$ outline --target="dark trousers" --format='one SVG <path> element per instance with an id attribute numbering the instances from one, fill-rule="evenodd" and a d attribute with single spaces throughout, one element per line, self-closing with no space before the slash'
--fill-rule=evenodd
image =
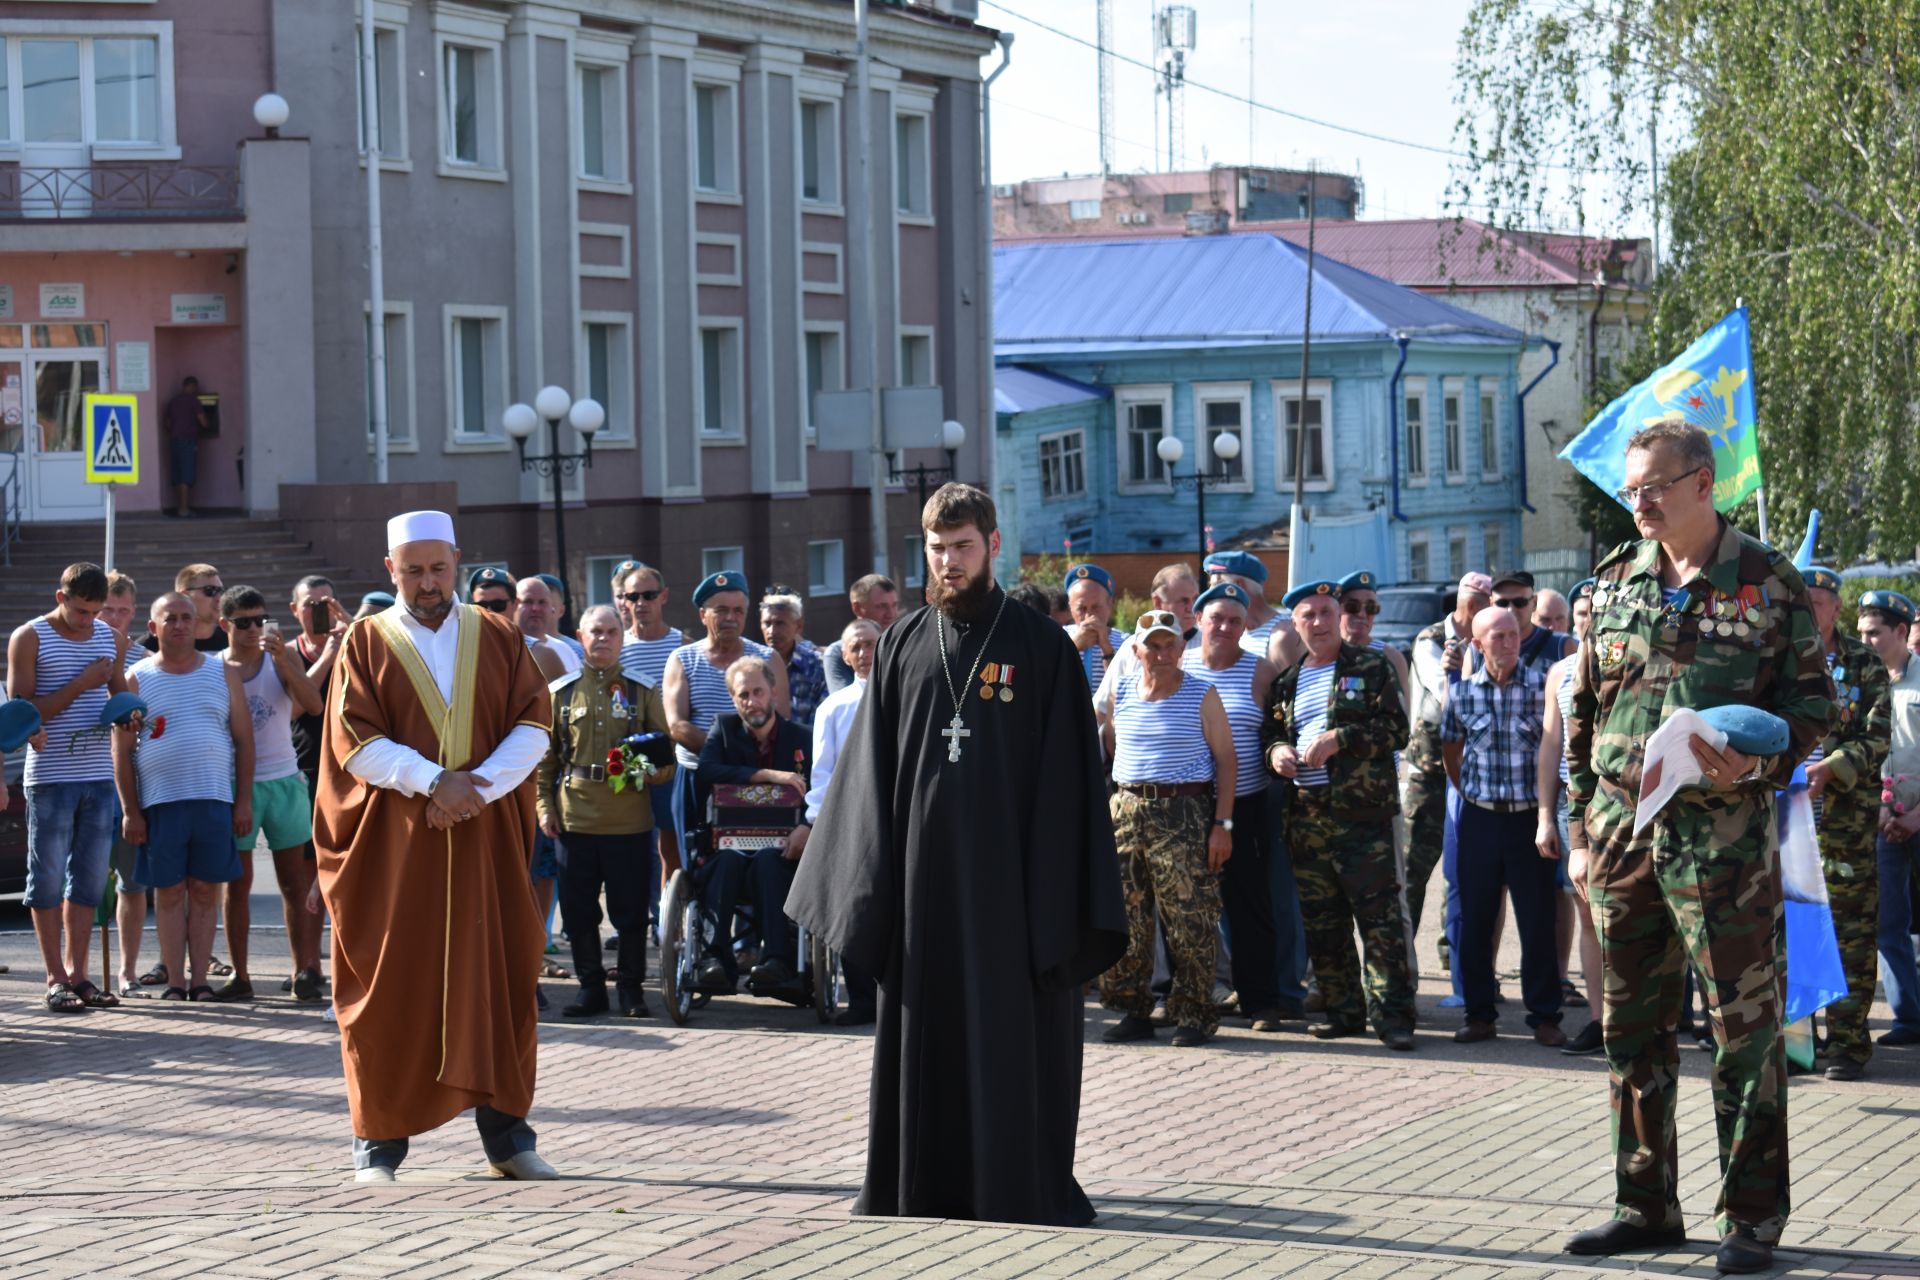
<path id="1" fill-rule="evenodd" d="M 873 1015 L 877 1006 L 877 990 L 876 979 L 842 956 L 841 967 L 846 993 L 846 1008 L 857 1014 Z"/>
<path id="2" fill-rule="evenodd" d="M 638 994 L 645 971 L 646 930 L 645 925 L 646 881 L 653 868 L 652 833 L 605 835 L 563 831 L 557 841 L 561 868 L 559 894 L 562 919 L 571 943 L 574 970 L 583 991 L 604 990 L 606 979 L 599 929 L 601 920 L 600 895 L 604 884 L 608 918 L 618 935 L 617 963 L 621 990 Z"/>
<path id="3" fill-rule="evenodd" d="M 512 1116 L 483 1104 L 474 1108 L 474 1117 L 487 1159 L 491 1162 L 504 1162 L 519 1152 L 535 1150 L 536 1134 L 524 1117 Z M 398 1168 L 409 1150 L 409 1139 L 405 1137 L 389 1139 L 370 1139 L 357 1136 L 352 1140 L 355 1170 L 371 1167 Z"/>
<path id="4" fill-rule="evenodd" d="M 799 862 L 784 857 L 778 849 L 766 849 L 757 854 L 751 861 L 751 875 L 762 944 L 762 961 L 779 956 L 798 972 L 798 954 L 793 925 L 785 915 L 784 905 L 788 891 L 796 876 Z"/>
<path id="5" fill-rule="evenodd" d="M 1223 905 L 1231 946 L 1229 960 L 1241 1010 L 1250 1016 L 1279 1005 L 1277 941 L 1272 887 L 1269 877 L 1269 798 L 1264 790 L 1236 798 L 1233 811 L 1233 852 L 1223 869 L 1222 889 Z"/>
<path id="6" fill-rule="evenodd" d="M 1462 984 L 1469 1021 L 1496 1022 L 1494 959 L 1499 940 L 1494 936 L 1502 887 L 1510 895 L 1522 949 L 1522 990 L 1528 1027 L 1561 1022 L 1561 991 L 1556 948 L 1556 863 L 1540 856 L 1534 842 L 1538 811 L 1496 812 L 1465 801 L 1460 808 L 1456 868 L 1461 913 L 1453 964 Z"/>

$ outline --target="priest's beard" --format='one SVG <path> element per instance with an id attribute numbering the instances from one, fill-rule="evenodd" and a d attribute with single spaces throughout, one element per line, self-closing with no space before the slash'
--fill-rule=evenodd
<path id="1" fill-rule="evenodd" d="M 989 563 L 976 575 L 965 579 L 960 586 L 949 588 L 942 578 L 931 578 L 926 586 L 927 601 L 958 623 L 971 623 L 983 620 L 995 588 Z"/>

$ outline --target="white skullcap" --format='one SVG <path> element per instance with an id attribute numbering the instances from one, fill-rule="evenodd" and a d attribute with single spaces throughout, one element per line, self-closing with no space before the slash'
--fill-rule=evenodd
<path id="1" fill-rule="evenodd" d="M 388 546 L 390 550 L 415 541 L 436 540 L 457 546 L 452 518 L 445 512 L 434 510 L 420 510 L 401 514 L 391 518 L 388 523 Z"/>

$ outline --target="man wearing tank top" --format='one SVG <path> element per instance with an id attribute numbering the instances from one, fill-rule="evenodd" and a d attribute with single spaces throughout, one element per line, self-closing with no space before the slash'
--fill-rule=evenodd
<path id="1" fill-rule="evenodd" d="M 242 873 L 226 887 L 225 922 L 234 975 L 215 995 L 222 1002 L 254 999 L 249 966 L 250 895 L 253 883 L 253 854 L 258 835 L 264 834 L 273 859 L 292 956 L 292 975 L 302 988 L 317 997 L 320 979 L 317 930 L 307 930 L 304 903 L 314 873 L 305 853 L 311 837 L 312 797 L 294 744 L 293 723 L 296 713 L 317 716 L 325 710 L 322 695 L 310 680 L 297 651 L 268 619 L 265 595 L 251 586 L 229 587 L 220 601 L 222 624 L 229 638 L 225 664 L 239 679 L 253 731 L 252 826 L 235 840 Z"/>
<path id="2" fill-rule="evenodd" d="M 105 738 L 97 733 L 100 714 L 109 696 L 127 688 L 123 668 L 126 642 L 98 618 L 109 594 L 107 573 L 95 564 L 75 563 L 62 572 L 54 610 L 14 631 L 8 645 L 8 693 L 31 701 L 42 716 L 46 747 L 29 749 L 24 774 L 28 822 L 27 900 L 46 970 L 46 1008 L 58 1012 L 77 1012 L 88 1006 L 110 1007 L 118 1000 L 89 981 L 87 967 L 92 918 L 104 889 L 113 825 L 113 764 Z"/>
<path id="3" fill-rule="evenodd" d="M 196 649 L 194 601 L 172 591 L 154 602 L 150 618 L 160 651 L 128 672 L 129 687 L 146 701 L 145 720 L 113 732 L 113 762 L 126 839 L 137 847 L 136 877 L 154 889 L 156 933 L 169 982 L 162 1000 L 212 1000 L 216 993 L 207 983 L 221 887 L 242 874 L 234 839 L 253 829 L 252 786 L 254 771 L 252 722 L 237 672 L 216 655 Z"/>

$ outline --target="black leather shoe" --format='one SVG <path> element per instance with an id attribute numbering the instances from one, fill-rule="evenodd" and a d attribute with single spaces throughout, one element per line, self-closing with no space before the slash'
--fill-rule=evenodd
<path id="1" fill-rule="evenodd" d="M 1584 1029 L 1559 1049 L 1562 1053 L 1571 1056 L 1582 1056 L 1597 1053 L 1603 1048 L 1603 1034 L 1600 1022 L 1596 1020 L 1588 1023 Z"/>
<path id="2" fill-rule="evenodd" d="M 619 1012 L 622 1017 L 631 1018 L 644 1018 L 652 1016 L 642 992 L 621 990 L 618 995 Z"/>
<path id="3" fill-rule="evenodd" d="M 1716 1266 L 1720 1272 L 1737 1274 L 1758 1272 L 1770 1268 L 1773 1262 L 1773 1245 L 1756 1240 L 1751 1227 L 1736 1224 L 1735 1228 L 1725 1236 L 1716 1253 Z"/>
<path id="4" fill-rule="evenodd" d="M 1920 1044 L 1920 1030 L 1896 1026 L 1878 1037 L 1876 1043 L 1885 1046 L 1902 1046 Z"/>
<path id="5" fill-rule="evenodd" d="M 1176 1047 L 1197 1047 L 1205 1044 L 1208 1038 L 1207 1034 L 1198 1027 L 1181 1026 L 1176 1029 L 1171 1039 L 1171 1043 Z"/>
<path id="6" fill-rule="evenodd" d="M 1659 1250 L 1683 1245 L 1686 1239 L 1684 1227 L 1646 1227 L 1616 1219 L 1577 1234 L 1568 1241 L 1564 1251 L 1569 1254 L 1581 1256 L 1602 1256 L 1630 1252 Z"/>
<path id="7" fill-rule="evenodd" d="M 1411 1031 L 1405 1028 L 1390 1028 L 1379 1032 L 1378 1037 L 1383 1044 L 1393 1051 L 1412 1051 L 1415 1047 L 1414 1039 Z"/>
<path id="8" fill-rule="evenodd" d="M 1102 1041 L 1109 1043 L 1123 1043 L 1150 1040 L 1154 1038 L 1155 1032 L 1153 1025 L 1146 1017 L 1128 1014 L 1102 1034 Z"/>
<path id="9" fill-rule="evenodd" d="M 735 989 L 735 980 L 729 977 L 721 961 L 711 956 L 700 959 L 695 970 L 695 988 L 700 991 L 732 994 Z"/>
<path id="10" fill-rule="evenodd" d="M 1362 1034 L 1365 1028 L 1360 1026 L 1351 1026 L 1326 1022 L 1316 1022 L 1307 1026 L 1307 1033 L 1314 1038 L 1323 1039 L 1330 1039 L 1356 1036 Z"/>
<path id="11" fill-rule="evenodd" d="M 1864 1064 L 1854 1059 L 1836 1058 L 1830 1062 L 1825 1071 L 1825 1078 L 1829 1080 L 1842 1081 L 1853 1081 L 1861 1079 L 1864 1073 Z"/>
<path id="12" fill-rule="evenodd" d="M 1469 1020 L 1453 1035 L 1454 1042 L 1463 1044 L 1474 1043 L 1495 1039 L 1497 1035 L 1495 1023 Z"/>
<path id="13" fill-rule="evenodd" d="M 775 955 L 754 968 L 750 973 L 749 985 L 756 990 L 770 989 L 792 984 L 795 980 L 795 975 L 791 965 L 782 957 Z"/>
<path id="14" fill-rule="evenodd" d="M 838 1012 L 833 1020 L 834 1025 L 844 1027 L 870 1025 L 876 1022 L 876 1013 L 874 1009 L 849 1007 Z"/>
<path id="15" fill-rule="evenodd" d="M 570 1018 L 583 1018 L 595 1016 L 609 1012 L 609 1001 L 604 987 L 599 989 L 583 990 L 575 1001 L 564 1006 L 561 1011 L 564 1016 Z"/>

